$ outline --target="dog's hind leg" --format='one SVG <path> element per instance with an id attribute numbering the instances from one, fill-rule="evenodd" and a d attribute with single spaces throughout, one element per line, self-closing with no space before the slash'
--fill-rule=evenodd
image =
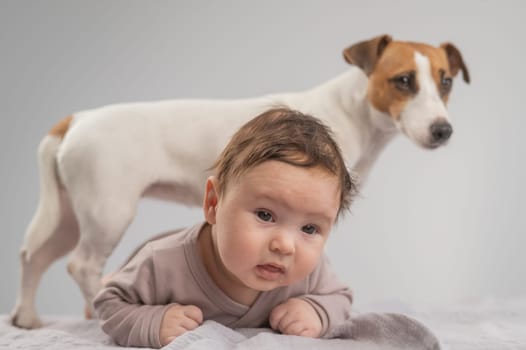
<path id="1" fill-rule="evenodd" d="M 93 196 L 86 207 L 76 207 L 75 211 L 77 216 L 80 232 L 79 242 L 68 259 L 68 271 L 79 286 L 87 304 L 92 308 L 92 301 L 101 287 L 101 280 L 104 266 L 108 258 L 116 246 L 135 215 L 137 202 L 141 196 L 131 196 L 129 191 L 124 191 L 118 194 L 105 192 L 104 196 Z"/>
<path id="2" fill-rule="evenodd" d="M 78 228 L 73 214 L 65 214 L 57 228 L 52 229 L 43 225 L 39 227 L 40 232 L 51 229 L 52 230 L 46 239 L 39 248 L 32 252 L 22 249 L 20 257 L 21 264 L 20 291 L 15 308 L 11 316 L 12 323 L 19 327 L 30 329 L 40 327 L 41 323 L 35 311 L 35 293 L 42 275 L 53 262 L 73 249 L 78 240 Z M 30 236 L 38 231 L 30 231 Z"/>
<path id="3" fill-rule="evenodd" d="M 20 254 L 21 269 L 20 274 L 20 287 L 15 307 L 11 314 L 11 321 L 14 325 L 25 328 L 35 328 L 41 325 L 35 309 L 35 293 L 42 275 L 53 261 L 64 255 L 74 247 L 78 239 L 78 231 L 76 221 L 71 209 L 67 196 L 64 191 L 59 189 L 56 173 L 56 167 L 55 156 L 61 141 L 60 139 L 52 136 L 46 136 L 39 146 L 40 192 L 40 198 L 37 210 L 28 228 Z"/>

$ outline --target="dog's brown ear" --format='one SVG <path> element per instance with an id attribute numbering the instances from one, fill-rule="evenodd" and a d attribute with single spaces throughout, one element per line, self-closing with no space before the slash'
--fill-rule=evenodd
<path id="1" fill-rule="evenodd" d="M 441 48 L 445 50 L 450 67 L 450 71 L 453 76 L 456 76 L 459 70 L 462 70 L 463 79 L 466 83 L 470 83 L 470 76 L 467 67 L 464 62 L 464 61 L 460 52 L 452 43 L 447 42 L 440 45 Z"/>
<path id="2" fill-rule="evenodd" d="M 373 71 L 375 65 L 385 48 L 392 40 L 391 36 L 387 35 L 382 35 L 369 40 L 360 42 L 347 48 L 343 52 L 343 56 L 347 63 L 358 66 L 368 75 Z"/>

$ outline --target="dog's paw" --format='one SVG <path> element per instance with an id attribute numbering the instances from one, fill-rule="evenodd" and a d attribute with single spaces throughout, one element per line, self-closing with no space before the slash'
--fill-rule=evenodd
<path id="1" fill-rule="evenodd" d="M 95 318 L 93 313 L 89 305 L 86 303 L 84 307 L 84 315 L 86 320 L 94 319 Z"/>
<path id="2" fill-rule="evenodd" d="M 14 311 L 11 313 L 10 320 L 13 325 L 20 328 L 33 329 L 42 327 L 42 323 L 34 311 L 28 311 L 21 307 L 16 307 Z"/>

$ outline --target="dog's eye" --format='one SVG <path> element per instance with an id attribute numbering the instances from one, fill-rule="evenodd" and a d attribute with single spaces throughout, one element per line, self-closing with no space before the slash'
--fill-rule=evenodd
<path id="1" fill-rule="evenodd" d="M 409 86 L 410 81 L 410 77 L 408 75 L 404 75 L 402 76 L 397 78 L 397 81 L 400 85 Z"/>
<path id="2" fill-rule="evenodd" d="M 452 88 L 453 80 L 450 76 L 447 76 L 446 70 L 440 68 L 439 72 L 440 78 L 439 89 L 442 96 L 444 96 L 448 94 Z"/>
<path id="3" fill-rule="evenodd" d="M 441 92 L 444 94 L 446 94 L 451 90 L 453 81 L 452 78 L 448 77 L 442 77 L 441 82 Z"/>
<path id="4" fill-rule="evenodd" d="M 391 79 L 397 89 L 403 92 L 415 92 L 416 88 L 414 78 L 414 74 L 409 73 L 407 74 L 402 74 Z"/>

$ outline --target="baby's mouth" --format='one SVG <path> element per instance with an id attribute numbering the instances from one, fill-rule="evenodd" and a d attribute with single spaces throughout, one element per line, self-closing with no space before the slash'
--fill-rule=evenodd
<path id="1" fill-rule="evenodd" d="M 257 265 L 256 268 L 258 275 L 264 279 L 272 281 L 280 278 L 284 275 L 286 270 L 284 266 L 270 263 L 271 264 L 265 264 Z"/>

